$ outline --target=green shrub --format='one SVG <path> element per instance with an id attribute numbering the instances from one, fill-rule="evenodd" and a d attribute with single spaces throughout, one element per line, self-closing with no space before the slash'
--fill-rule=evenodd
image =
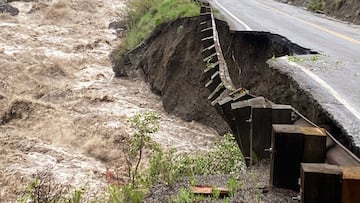
<path id="1" fill-rule="evenodd" d="M 131 202 L 136 203 L 142 201 L 144 196 L 151 186 L 160 182 L 165 183 L 170 186 L 181 177 L 187 177 L 193 186 L 195 182 L 193 176 L 198 175 L 226 174 L 240 171 L 244 166 L 243 157 L 232 135 L 228 134 L 224 135 L 222 139 L 215 143 L 212 149 L 207 152 L 198 152 L 194 154 L 180 153 L 173 149 L 162 150 L 157 143 L 151 140 L 150 135 L 159 129 L 158 121 L 159 117 L 154 112 L 148 111 L 141 113 L 137 113 L 129 119 L 130 125 L 134 130 L 124 149 L 128 167 L 128 173 L 129 179 L 128 183 L 122 186 L 108 186 L 105 196 L 91 202 L 106 202 L 110 203 L 125 202 Z M 69 193 L 69 187 L 54 184 L 51 175 L 45 173 L 37 175 L 34 180 L 29 186 L 24 197 L 19 199 L 19 202 L 66 202 L 77 203 L 83 201 L 82 196 L 84 190 L 79 190 Z M 192 202 L 201 198 L 194 195 L 190 189 L 181 188 L 178 194 L 172 198 L 171 202 Z M 143 156 L 144 150 L 150 150 L 150 160 L 147 169 L 143 171 L 139 171 L 139 166 L 144 157 Z M 227 182 L 232 195 L 240 186 L 234 177 Z M 218 191 L 214 191 L 213 197 L 219 196 Z"/>
<path id="2" fill-rule="evenodd" d="M 227 181 L 227 187 L 229 190 L 229 196 L 232 197 L 234 196 L 236 191 L 241 188 L 242 184 L 242 183 L 237 180 L 235 176 L 231 176 Z"/>
<path id="3" fill-rule="evenodd" d="M 307 7 L 309 10 L 316 11 L 323 11 L 325 6 L 325 1 L 323 0 L 307 0 Z"/>
<path id="4" fill-rule="evenodd" d="M 151 158 L 149 162 L 149 166 L 147 176 L 147 182 L 151 185 L 158 182 L 163 182 L 170 186 L 174 185 L 173 184 L 178 178 L 177 174 L 174 173 L 175 162 L 174 157 L 174 153 L 177 151 L 174 149 L 164 150 L 159 150 L 155 151 Z"/>
<path id="5" fill-rule="evenodd" d="M 129 119 L 130 126 L 134 129 L 133 135 L 129 138 L 123 150 L 126 159 L 126 163 L 128 168 L 128 175 L 135 188 L 136 179 L 139 175 L 139 167 L 141 162 L 143 158 L 143 154 L 145 149 L 158 150 L 158 144 L 152 141 L 149 135 L 158 131 L 159 126 L 158 125 L 158 121 L 159 117 L 155 113 L 151 111 L 141 113 L 137 113 Z"/>
<path id="6" fill-rule="evenodd" d="M 195 197 L 192 191 L 189 189 L 183 187 L 182 186 L 176 196 L 171 199 L 171 202 L 176 203 L 190 203 L 194 202 L 195 198 Z"/>
<path id="7" fill-rule="evenodd" d="M 187 154 L 182 154 L 175 157 L 176 163 L 174 167 L 174 173 L 178 176 L 204 175 L 225 174 L 233 173 L 238 172 L 243 169 L 244 165 L 243 157 L 241 152 L 234 138 L 231 134 L 226 134 L 220 141 L 214 144 L 213 149 L 208 152 L 199 152 L 193 155 Z"/>
<path id="8" fill-rule="evenodd" d="M 134 188 L 135 187 L 131 184 L 127 184 L 125 185 L 120 187 L 116 186 L 109 186 L 107 189 L 106 194 L 107 192 L 107 197 L 105 202 L 110 203 L 117 203 L 123 202 L 136 203 L 141 203 L 144 196 L 144 192 L 138 189 Z M 99 199 L 97 202 L 101 202 Z"/>

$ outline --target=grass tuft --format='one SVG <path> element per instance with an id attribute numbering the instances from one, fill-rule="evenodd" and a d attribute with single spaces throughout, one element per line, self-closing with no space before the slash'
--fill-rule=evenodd
<path id="1" fill-rule="evenodd" d="M 190 16 L 194 16 L 199 14 L 199 5 L 191 0 L 129 0 L 127 3 L 126 16 L 124 20 L 118 23 L 126 26 L 127 30 L 125 37 L 120 45 L 116 49 L 112 54 L 114 60 L 121 59 L 123 54 L 134 48 L 157 26 L 165 22 L 170 21 L 176 19 L 180 17 Z"/>

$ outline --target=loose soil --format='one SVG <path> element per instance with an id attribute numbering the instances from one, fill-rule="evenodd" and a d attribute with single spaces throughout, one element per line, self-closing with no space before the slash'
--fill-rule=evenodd
<path id="1" fill-rule="evenodd" d="M 136 48 L 128 53 L 122 60 L 113 60 L 114 70 L 117 76 L 139 77 L 144 79 L 150 84 L 153 91 L 161 97 L 164 108 L 167 112 L 174 114 L 186 120 L 190 121 L 194 120 L 216 129 L 220 135 L 231 131 L 228 125 L 216 111 L 207 98 L 210 94 L 209 90 L 205 88 L 206 78 L 203 71 L 205 68 L 201 53 L 201 43 L 198 19 L 196 16 L 192 18 L 184 18 L 160 25 L 156 28 L 144 42 Z"/>
<path id="2" fill-rule="evenodd" d="M 34 174 L 45 171 L 52 174 L 56 183 L 86 188 L 88 197 L 101 193 L 109 182 L 123 183 L 126 169 L 122 149 L 124 142 L 131 132 L 127 120 L 130 116 L 139 111 L 154 110 L 160 117 L 160 131 L 154 135 L 153 139 L 165 147 L 176 147 L 179 151 L 207 150 L 209 145 L 218 137 L 215 130 L 196 122 L 187 122 L 166 113 L 163 109 L 160 98 L 151 92 L 148 84 L 138 79 L 114 78 L 109 57 L 109 52 L 119 44 L 115 31 L 108 28 L 109 23 L 119 18 L 124 7 L 123 0 L 61 0 L 57 1 L 41 0 L 39 1 L 14 1 L 9 4 L 19 10 L 17 17 L 6 13 L 0 15 L 0 164 L 0 202 L 11 202 L 21 195 L 28 183 L 33 180 Z M 105 174 L 108 167 L 110 174 L 117 174 L 113 180 L 105 180 Z"/>
<path id="3" fill-rule="evenodd" d="M 269 162 L 261 162 L 259 165 L 255 165 L 237 174 L 233 174 L 206 176 L 198 176 L 194 177 L 194 181 L 195 185 L 228 188 L 227 181 L 233 176 L 235 176 L 237 181 L 241 184 L 239 189 L 235 192 L 234 196 L 229 198 L 229 202 L 236 203 L 250 203 L 267 202 L 272 203 L 277 202 L 281 203 L 292 202 L 294 203 L 298 201 L 291 199 L 298 196 L 296 192 L 288 190 L 275 188 L 270 188 L 268 184 L 269 180 Z M 158 202 L 169 202 L 169 199 L 175 198 L 180 188 L 187 188 L 191 189 L 190 180 L 186 179 L 177 182 L 171 187 L 165 185 L 159 184 L 152 188 L 150 193 L 145 198 L 145 202 L 157 203 Z M 221 203 L 224 198 L 214 198 L 208 197 L 206 200 L 197 202 L 217 203 Z"/>
<path id="4" fill-rule="evenodd" d="M 229 131 L 229 127 L 221 115 L 221 111 L 217 112 L 207 99 L 210 94 L 209 90 L 204 86 L 207 80 L 204 74 L 205 64 L 203 60 L 198 17 L 180 19 L 158 26 L 143 43 L 119 60 L 113 59 L 114 70 L 117 76 L 132 78 L 142 78 L 149 82 L 153 91 L 161 97 L 165 110 L 180 116 L 185 119 L 192 119 L 215 128 L 219 133 Z M 252 83 L 255 88 L 262 78 L 267 59 L 276 56 L 295 54 L 306 54 L 312 52 L 293 43 L 280 36 L 267 33 L 243 33 L 243 37 L 230 33 L 227 24 L 222 21 L 217 21 L 222 47 L 229 66 L 232 78 L 235 84 L 239 86 L 246 82 Z M 263 163 L 258 166 L 242 172 L 236 175 L 243 185 L 231 202 L 292 202 L 291 197 L 296 196 L 295 192 L 284 190 L 268 190 L 270 163 Z M 146 198 L 146 202 L 167 202 L 171 196 L 175 196 L 181 187 L 189 187 L 189 181 L 185 180 L 177 183 L 172 187 L 157 184 Z M 206 176 L 196 177 L 196 184 L 206 184 L 219 187 L 225 186 L 229 175 L 221 175 L 217 176 Z M 242 73 L 237 65 L 244 66 L 245 75 L 240 78 L 238 73 Z M 204 202 L 219 202 L 222 200 L 207 200 Z M 266 89 L 266 85 L 257 88 Z M 243 77 L 248 77 L 246 81 Z"/>

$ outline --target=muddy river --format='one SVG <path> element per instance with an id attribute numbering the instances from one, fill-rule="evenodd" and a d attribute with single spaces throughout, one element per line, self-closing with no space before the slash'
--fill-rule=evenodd
<path id="1" fill-rule="evenodd" d="M 160 117 L 160 131 L 153 135 L 153 139 L 165 147 L 175 147 L 181 151 L 204 150 L 218 138 L 214 130 L 195 122 L 185 122 L 174 116 L 167 114 L 163 109 L 160 99 L 150 91 L 148 85 L 141 80 L 114 78 L 109 57 L 111 50 L 121 43 L 114 30 L 108 29 L 109 23 L 120 18 L 124 9 L 124 0 L 41 0 L 34 2 L 12 1 L 11 5 L 19 9 L 19 15 L 0 14 L 0 202 L 8 202 L 17 198 L 37 172 L 50 172 L 57 183 L 66 184 L 76 187 L 86 187 L 89 194 L 95 194 L 103 191 L 107 183 L 105 177 L 106 168 L 116 174 L 125 175 L 125 165 L 122 150 L 123 140 L 131 133 L 127 119 L 138 111 L 154 110 Z"/>

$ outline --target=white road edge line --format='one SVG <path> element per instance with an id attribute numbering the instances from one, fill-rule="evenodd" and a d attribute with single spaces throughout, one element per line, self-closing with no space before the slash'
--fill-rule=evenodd
<path id="1" fill-rule="evenodd" d="M 244 22 L 239 19 L 228 10 L 219 3 L 218 2 L 217 0 L 213 0 L 217 5 L 219 7 L 224 11 L 231 17 L 239 23 L 248 31 L 252 31 L 252 29 Z"/>
<path id="2" fill-rule="evenodd" d="M 324 88 L 340 102 L 346 108 L 358 119 L 360 120 L 360 113 L 350 104 L 346 100 L 341 97 L 339 93 L 335 91 L 332 87 L 319 77 L 309 70 L 304 67 L 297 64 L 296 63 L 287 61 L 287 63 L 298 68 L 319 84 Z M 219 4 L 217 0 L 213 0 L 217 5 L 231 17 L 239 23 L 248 31 L 252 31 L 252 29 L 245 23 L 232 14 L 230 11 L 225 8 L 220 4 Z"/>
<path id="3" fill-rule="evenodd" d="M 294 62 L 288 61 L 286 59 L 282 59 L 285 60 L 289 64 L 296 67 L 302 71 L 314 80 L 324 88 L 332 95 L 353 114 L 356 118 L 360 120 L 360 113 L 350 104 L 346 100 L 341 97 L 339 93 L 335 91 L 332 87 L 319 77 L 315 74 L 309 70 L 302 66 Z"/>

